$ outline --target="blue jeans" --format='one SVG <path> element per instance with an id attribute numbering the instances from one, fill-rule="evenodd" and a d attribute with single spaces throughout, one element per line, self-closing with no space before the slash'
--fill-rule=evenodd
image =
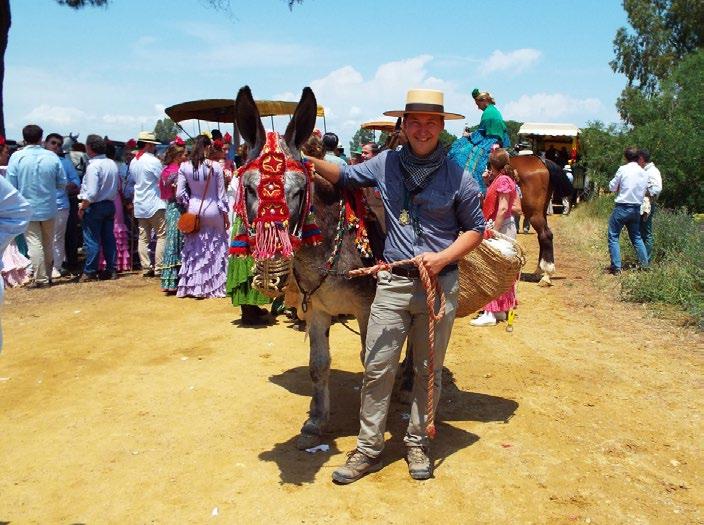
<path id="1" fill-rule="evenodd" d="M 654 242 L 653 225 L 652 221 L 656 210 L 656 204 L 651 197 L 651 211 L 645 220 L 641 220 L 640 225 L 640 231 L 641 237 L 645 246 L 649 262 L 652 258 L 652 253 Z"/>
<path id="2" fill-rule="evenodd" d="M 634 248 L 640 264 L 643 268 L 648 266 L 648 256 L 640 232 L 640 204 L 623 204 L 617 203 L 610 217 L 608 225 L 608 244 L 611 261 L 611 269 L 616 271 L 621 269 L 621 260 L 619 240 L 620 234 L 624 226 L 626 227 L 632 244 Z"/>
<path id="3" fill-rule="evenodd" d="M 85 211 L 83 218 L 83 233 L 86 258 L 84 269 L 84 273 L 95 276 L 98 272 L 100 248 L 102 245 L 106 266 L 106 272 L 111 273 L 115 271 L 116 249 L 116 242 L 114 234 L 114 224 L 115 206 L 113 201 L 105 200 L 91 204 Z"/>

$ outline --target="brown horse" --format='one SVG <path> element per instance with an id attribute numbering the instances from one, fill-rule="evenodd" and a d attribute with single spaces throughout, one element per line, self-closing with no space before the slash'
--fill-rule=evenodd
<path id="1" fill-rule="evenodd" d="M 537 233 L 540 251 L 536 273 L 543 273 L 539 285 L 548 286 L 552 285 L 551 278 L 555 271 L 553 244 L 553 235 L 547 223 L 547 209 L 553 194 L 558 197 L 565 195 L 571 190 L 569 181 L 559 166 L 549 160 L 544 163 L 539 157 L 532 155 L 510 157 L 510 164 L 517 172 L 522 195 L 521 204 L 524 216 L 528 219 Z"/>

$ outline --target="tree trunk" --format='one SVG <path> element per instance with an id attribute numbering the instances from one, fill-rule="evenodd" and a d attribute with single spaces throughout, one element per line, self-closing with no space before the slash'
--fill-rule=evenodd
<path id="1" fill-rule="evenodd" d="M 0 133 L 4 138 L 6 133 L 5 129 L 4 114 L 4 95 L 3 91 L 4 87 L 5 63 L 5 53 L 7 48 L 9 32 L 11 24 L 10 0 L 0 0 Z"/>

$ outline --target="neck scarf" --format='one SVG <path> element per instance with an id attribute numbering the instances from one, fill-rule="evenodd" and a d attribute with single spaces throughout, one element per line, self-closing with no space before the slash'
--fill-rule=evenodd
<path id="1" fill-rule="evenodd" d="M 426 157 L 420 158 L 413 153 L 408 145 L 404 145 L 399 154 L 400 161 L 402 168 L 404 184 L 409 192 L 414 194 L 420 192 L 427 186 L 431 179 L 433 174 L 441 168 L 446 159 L 445 150 L 439 142 L 438 145 L 432 153 Z"/>

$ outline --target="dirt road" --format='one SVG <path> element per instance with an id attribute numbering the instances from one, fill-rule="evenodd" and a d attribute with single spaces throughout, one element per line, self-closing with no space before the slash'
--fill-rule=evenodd
<path id="1" fill-rule="evenodd" d="M 364 523 L 704 523 L 703 392 L 704 339 L 697 333 L 650 317 L 640 306 L 617 303 L 595 287 L 574 249 L 560 242 L 560 218 L 554 219 L 559 278 L 549 290 L 522 281 L 519 288 L 521 305 L 513 334 L 502 328 L 471 328 L 467 319 L 457 321 L 445 364 L 455 376 L 441 400 L 439 434 L 433 446 L 437 462 L 435 479 L 421 483 L 409 479 L 401 445 L 407 406 L 393 404 L 384 470 L 346 487 L 331 484 L 330 474 L 355 444 L 361 372 L 358 337 L 339 324 L 333 326 L 332 426 L 325 440 L 331 450 L 314 454 L 297 451 L 293 444 L 308 408 L 307 341 L 281 318 L 276 326 L 256 330 L 238 326 L 239 312 L 225 300 L 201 301 L 162 296 L 156 283 L 133 275 L 114 282 L 58 285 L 48 290 L 8 290 L 3 317 L 5 348 L 0 360 L 0 521 L 15 523 Z M 519 236 L 531 255 L 528 268 L 535 266 L 535 236 Z"/>

